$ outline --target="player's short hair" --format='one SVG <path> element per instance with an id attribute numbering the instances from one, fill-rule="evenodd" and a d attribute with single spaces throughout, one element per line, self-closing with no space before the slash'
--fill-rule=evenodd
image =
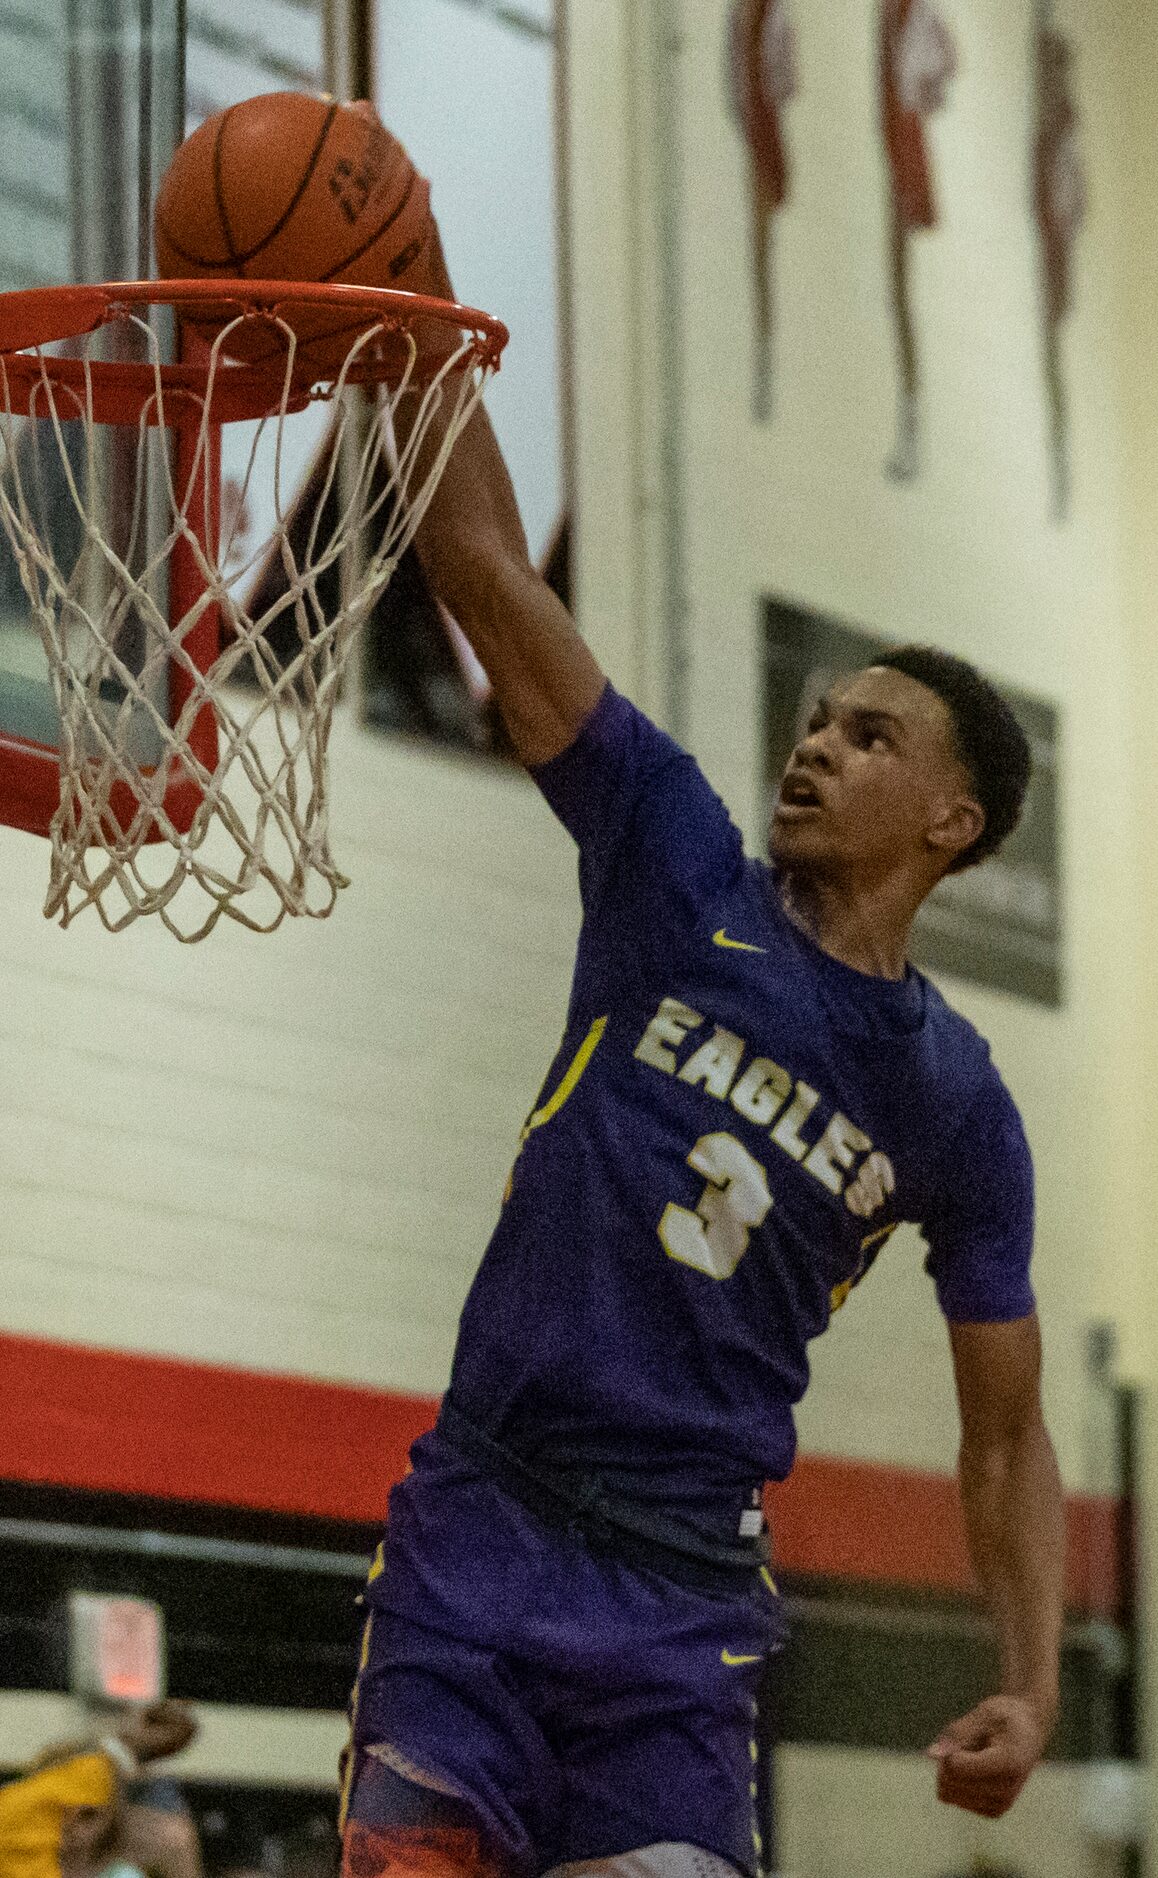
<path id="1" fill-rule="evenodd" d="M 983 830 L 974 842 L 957 856 L 948 871 L 959 872 L 984 860 L 997 851 L 1020 820 L 1032 767 L 1029 741 L 1012 708 L 989 681 L 970 663 L 933 647 L 908 644 L 874 659 L 873 664 L 898 671 L 933 691 L 947 707 L 953 722 L 956 752 L 968 774 L 985 818 Z"/>

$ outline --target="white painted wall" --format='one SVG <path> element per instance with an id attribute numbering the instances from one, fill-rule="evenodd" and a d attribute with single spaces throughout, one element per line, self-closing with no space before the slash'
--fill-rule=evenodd
<path id="1" fill-rule="evenodd" d="M 992 1823 L 934 1803 L 929 1765 L 919 1756 L 808 1747 L 782 1749 L 778 1762 L 780 1799 L 785 1827 L 781 1856 L 784 1878 L 927 1878 L 1012 1868 L 1025 1878 L 1112 1878 L 1116 1854 L 1094 1844 L 1082 1824 L 1082 1770 L 1055 1766 L 1040 1768 L 1009 1815 Z"/>
<path id="2" fill-rule="evenodd" d="M 39 916 L 48 853 L 32 836 L 0 834 L 0 959 L 7 993 L 0 1007 L 0 1059 L 8 1102 L 0 1142 L 5 1209 L 0 1231 L 0 1318 L 6 1329 L 425 1392 L 445 1385 L 458 1307 L 493 1222 L 521 1123 L 561 1029 L 574 928 L 569 844 L 521 773 L 367 735 L 342 718 L 334 735 L 335 852 L 355 881 L 330 922 L 286 925 L 268 939 L 222 927 L 201 947 L 183 948 L 143 925 L 113 937 L 87 918 L 64 934 Z"/>

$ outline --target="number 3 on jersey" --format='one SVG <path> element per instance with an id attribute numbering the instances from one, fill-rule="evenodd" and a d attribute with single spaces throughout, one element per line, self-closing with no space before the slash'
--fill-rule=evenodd
<path id="1" fill-rule="evenodd" d="M 730 1277 L 746 1252 L 751 1230 L 760 1226 L 773 1204 L 764 1169 L 735 1136 L 723 1131 L 701 1136 L 686 1160 L 708 1182 L 694 1211 L 669 1202 L 657 1229 L 667 1255 L 718 1280 Z"/>

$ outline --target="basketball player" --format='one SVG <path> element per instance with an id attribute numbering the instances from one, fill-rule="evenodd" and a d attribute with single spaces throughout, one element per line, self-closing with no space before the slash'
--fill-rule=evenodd
<path id="1" fill-rule="evenodd" d="M 921 1222 L 951 1343 L 962 1424 L 960 1481 L 972 1555 L 1001 1633 L 1001 1687 L 933 1744 L 941 1799 L 991 1817 L 1010 1806 L 1044 1749 L 1057 1703 L 1063 1532 L 1059 1476 L 1039 1404 L 1040 1337 L 1029 1280 L 1033 1177 L 1021 1123 L 982 1040 L 905 959 L 911 920 L 938 880 L 991 854 L 1017 821 L 1028 776 L 1027 742 L 1005 704 L 968 665 L 927 649 L 905 650 L 830 688 L 794 752 L 779 790 L 767 861 L 744 858 L 738 831 L 696 764 L 609 684 L 564 608 L 531 566 L 509 479 L 485 413 L 464 431 L 418 537 L 427 572 L 489 673 L 517 753 L 578 844 L 583 923 L 564 1039 L 525 1126 L 496 1229 L 464 1309 L 448 1393 L 436 1429 L 416 1443 L 373 1568 L 343 1787 L 346 1875 L 597 1872 L 609 1878 L 699 1878 L 753 1870 L 751 1721 L 760 1663 L 784 1635 L 760 1514 L 762 1484 L 792 1468 L 794 1406 L 808 1382 L 807 1348 L 904 1220 Z"/>
<path id="2" fill-rule="evenodd" d="M 736 0 L 730 25 L 730 63 L 733 105 L 747 145 L 756 308 L 756 342 L 753 411 L 756 422 L 767 422 L 772 412 L 772 351 L 774 328 L 772 241 L 774 218 L 788 198 L 789 174 L 780 117 L 782 107 L 797 93 L 796 37 L 784 0 Z"/>
<path id="3" fill-rule="evenodd" d="M 889 172 L 890 274 L 899 371 L 897 441 L 886 468 L 895 480 L 911 480 L 919 471 L 919 368 L 909 278 L 910 241 L 918 232 L 936 227 L 937 217 L 924 119 L 944 105 L 947 87 L 956 70 L 956 54 L 947 29 L 927 0 L 883 0 L 880 18 L 880 50 L 882 127 Z"/>

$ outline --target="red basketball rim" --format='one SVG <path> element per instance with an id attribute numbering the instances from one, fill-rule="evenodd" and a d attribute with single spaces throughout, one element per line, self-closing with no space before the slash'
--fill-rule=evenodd
<path id="1" fill-rule="evenodd" d="M 220 354 L 213 369 L 207 346 L 199 347 L 203 357 L 178 363 L 84 360 L 47 355 L 39 348 L 88 335 L 144 306 L 169 306 L 193 319 L 205 306 L 235 305 L 239 318 L 284 319 L 295 307 L 324 306 L 348 315 L 353 325 L 381 326 L 387 335 L 413 339 L 417 352 L 412 369 L 420 380 L 443 368 L 495 370 L 510 334 L 501 321 L 474 308 L 401 290 L 352 284 L 216 278 L 54 286 L 0 294 L 0 396 L 15 411 L 26 411 L 45 376 L 85 402 L 91 382 L 93 415 L 101 422 L 136 421 L 155 404 L 158 378 L 165 395 L 205 397 L 212 377 L 213 417 L 222 423 L 265 416 L 282 402 L 285 380 L 284 368 L 247 364 Z M 294 374 L 291 409 L 325 393 L 338 376 L 307 362 Z M 398 361 L 367 346 L 348 368 L 347 382 L 374 382 L 390 378 Z"/>

